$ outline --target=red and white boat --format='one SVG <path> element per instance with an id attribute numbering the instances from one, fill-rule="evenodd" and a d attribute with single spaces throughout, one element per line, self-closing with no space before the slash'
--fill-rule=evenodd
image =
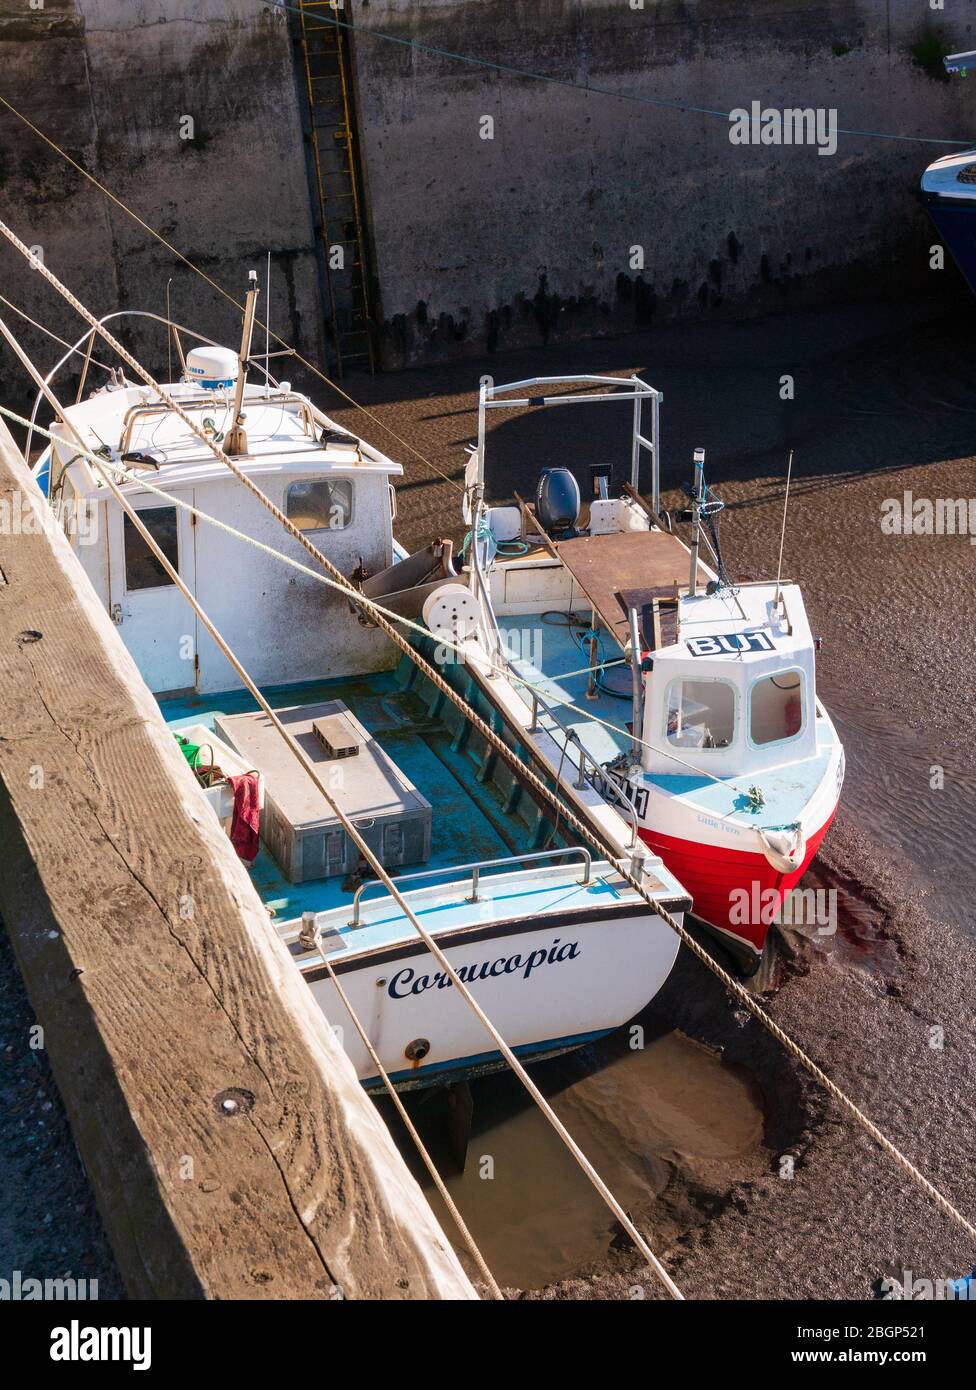
<path id="1" fill-rule="evenodd" d="M 814 857 L 836 811 L 844 772 L 844 752 L 831 720 L 816 696 L 815 649 L 798 587 L 770 583 L 682 596 L 677 606 L 675 640 L 645 660 L 643 738 L 639 766 L 621 770 L 639 804 L 640 834 L 692 894 L 696 914 L 758 955 L 762 952 L 769 926 L 784 910 L 784 895 L 796 886 Z"/>
<path id="2" fill-rule="evenodd" d="M 465 653 L 457 678 L 539 756 L 544 756 L 573 809 L 593 819 L 594 790 L 630 815 L 636 851 L 652 850 L 692 895 L 695 912 L 722 936 L 748 970 L 759 965 L 771 922 L 790 918 L 787 898 L 813 859 L 837 809 L 844 772 L 844 752 L 833 723 L 816 694 L 816 648 L 798 586 L 787 582 L 732 583 L 722 567 L 714 516 L 722 505 L 704 485 L 704 453 L 697 450 L 688 510 L 675 518 L 661 516 L 658 503 L 659 393 L 638 378 L 572 377 L 482 386 L 478 444 L 467 470 L 466 515 L 471 525 L 464 572 L 426 600 L 424 612 L 438 637 L 450 633 Z M 628 479 L 613 497 L 613 469 L 603 461 L 592 469 L 593 496 L 583 522 L 578 483 L 566 469 L 546 469 L 539 481 L 535 507 L 485 506 L 486 420 L 490 409 L 623 402 L 634 412 Z M 651 501 L 638 493 L 638 467 L 643 454 L 651 456 Z M 674 520 L 692 523 L 689 545 L 671 531 Z M 699 558 L 700 541 L 712 552 L 713 569 Z M 440 654 L 451 670 L 450 643 Z"/>

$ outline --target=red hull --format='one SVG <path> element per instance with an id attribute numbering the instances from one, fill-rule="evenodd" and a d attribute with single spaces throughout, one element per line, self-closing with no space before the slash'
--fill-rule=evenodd
<path id="1" fill-rule="evenodd" d="M 762 951 L 770 923 L 757 920 L 732 920 L 733 892 L 743 890 L 751 897 L 770 888 L 782 894 L 795 887 L 813 859 L 833 818 L 832 813 L 820 829 L 808 839 L 805 858 L 797 869 L 789 873 L 782 873 L 772 866 L 763 853 L 742 851 L 672 837 L 641 827 L 640 836 L 660 857 L 693 898 L 693 912 L 707 922 L 739 938 L 758 953 Z"/>

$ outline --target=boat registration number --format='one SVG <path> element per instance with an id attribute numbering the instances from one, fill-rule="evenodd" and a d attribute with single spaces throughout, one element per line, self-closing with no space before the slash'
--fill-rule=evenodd
<path id="1" fill-rule="evenodd" d="M 649 800 L 649 793 L 646 788 L 638 787 L 626 779 L 608 772 L 605 777 L 595 775 L 591 780 L 593 787 L 600 795 L 607 796 L 610 782 L 617 791 L 623 794 L 633 806 L 639 820 L 643 820 L 646 816 Z"/>
<path id="2" fill-rule="evenodd" d="M 724 634 L 689 639 L 687 643 L 690 654 L 696 657 L 743 653 L 749 651 L 775 651 L 775 645 L 767 632 L 760 632 Z"/>

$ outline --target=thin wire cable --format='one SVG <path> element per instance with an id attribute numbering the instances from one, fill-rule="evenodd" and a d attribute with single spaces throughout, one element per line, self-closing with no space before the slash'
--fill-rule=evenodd
<path id="1" fill-rule="evenodd" d="M 5 108 L 86 179 L 114 204 L 233 306 L 243 313 L 243 305 L 232 295 L 147 222 L 97 178 L 88 171 L 0 93 L 0 104 Z M 277 344 L 286 349 L 310 372 L 368 418 L 421 463 L 458 491 L 462 491 L 462 484 L 439 468 L 372 411 L 357 401 L 342 387 L 323 372 L 259 319 L 255 319 L 256 326 L 264 329 Z"/>
<path id="2" fill-rule="evenodd" d="M 880 1130 L 860 1108 L 772 1018 L 753 997 L 649 892 L 622 860 L 617 862 L 618 872 L 706 968 L 718 978 L 725 988 L 834 1100 L 947 1216 L 961 1226 L 976 1243 L 976 1229 L 958 1210 Z M 520 769 L 528 781 L 565 819 L 581 838 L 603 855 L 608 851 L 595 832 L 553 793 L 546 783 L 524 764 L 469 704 L 411 649 L 416 664 L 452 701 L 490 745 L 514 767 Z M 196 602 L 123 495 L 119 493 L 108 473 L 109 465 L 79 443 L 78 447 L 100 469 L 105 481 L 171 575 L 196 610 Z M 390 884 L 392 898 L 402 904 L 408 919 L 413 915 L 386 874 L 380 875 Z M 257 700 L 275 722 L 276 717 L 257 690 L 249 685 Z M 376 604 L 360 595 L 365 607 L 376 610 Z M 292 750 L 304 765 L 302 752 L 295 744 Z M 8 409 L 0 407 L 0 414 L 13 415 Z M 291 739 L 285 734 L 286 742 L 292 747 Z M 209 620 L 204 614 L 202 620 L 209 626 Z M 237 664 L 232 652 L 228 659 Z M 312 769 L 312 781 L 318 781 Z"/>
<path id="3" fill-rule="evenodd" d="M 70 351 L 74 355 L 84 357 L 85 355 L 80 348 L 73 345 L 33 318 L 0 293 L 0 302 L 33 327 Z M 91 362 L 103 370 L 111 374 L 112 368 L 93 356 Z"/>
<path id="4" fill-rule="evenodd" d="M 317 582 L 342 593 L 355 602 L 366 603 L 359 590 L 349 590 L 346 582 L 340 583 L 275 548 L 205 512 L 182 498 L 151 483 L 146 475 L 128 468 L 113 459 L 110 465 L 115 473 L 227 534 L 278 560 Z M 743 795 L 748 794 L 735 783 L 695 764 L 574 703 L 568 698 L 547 688 L 551 681 L 542 672 L 544 683 L 536 683 L 518 674 L 512 665 L 500 665 L 486 652 L 478 655 L 478 660 L 494 675 L 506 676 L 516 684 L 623 737 L 667 758 L 706 780 L 711 780 Z M 371 599 L 372 608 L 390 622 L 400 624 L 426 639 L 430 636 L 429 629 Z M 470 646 L 458 643 L 440 634 L 437 642 L 452 651 L 463 661 L 473 659 Z M 584 667 L 575 672 L 560 673 L 559 680 L 623 663 L 625 658 L 592 667 Z M 30 423 L 8 408 L 0 406 L 0 414 L 24 426 Z M 58 440 L 52 432 L 35 425 L 34 432 L 52 441 Z M 107 460 L 81 449 L 80 454 L 90 462 L 103 463 Z M 732 821 L 735 813 L 710 812 L 715 819 Z M 756 829 L 746 821 L 735 821 L 746 829 Z M 555 731 L 546 728 L 551 737 Z"/>
<path id="5" fill-rule="evenodd" d="M 583 83 L 453 51 L 415 39 L 409 39 L 350 22 L 317 15 L 318 23 L 308 24 L 309 31 L 326 27 L 342 29 L 361 35 L 510 76 L 520 77 L 586 93 L 611 97 L 644 105 L 726 119 L 733 113 L 726 110 L 620 91 L 597 84 Z M 920 137 L 868 130 L 838 128 L 838 134 L 917 143 L 962 146 L 972 145 L 972 140 L 955 140 L 937 137 Z M 309 13 L 285 0 L 263 0 L 279 9 L 302 15 Z"/>
<path id="6" fill-rule="evenodd" d="M 683 1302 L 682 1293 L 633 1221 L 556 1113 L 454 967 L 435 938 L 427 931 L 370 845 L 327 788 L 311 760 L 288 730 L 111 476 L 111 465 L 94 457 L 95 465 L 120 505 L 224 655 L 323 798 L 345 832 L 478 1019 L 549 1124 L 671 1297 Z M 298 538 L 326 570 L 348 585 L 341 573 L 190 418 L 138 362 L 37 258 L 1 220 L 0 231 L 103 337 L 231 472 Z M 5 324 L 0 321 L 0 330 L 50 402 L 64 419 L 64 410 Z M 410 652 L 409 642 L 380 617 L 377 624 Z M 86 448 L 75 426 L 66 418 L 65 424 L 82 450 Z"/>
<path id="7" fill-rule="evenodd" d="M 370 848 L 338 806 L 299 746 L 295 743 L 122 494 L 100 464 L 103 477 L 235 669 L 326 800 L 349 835 L 488 1032 L 525 1087 L 673 1298 L 683 1297 L 640 1233 L 574 1140 L 433 939 L 420 922 Z M 651 894 L 624 858 L 616 864 L 621 877 L 748 1010 L 942 1210 L 961 1225 L 976 1243 L 975 1228 L 810 1057 L 779 1026 L 759 1004 Z M 344 586 L 351 598 L 359 593 L 342 573 L 155 381 L 151 375 L 30 250 L 2 220 L 0 232 L 138 374 L 185 425 L 331 576 Z M 609 849 L 594 829 L 575 814 L 453 687 L 362 594 L 358 599 L 377 625 L 432 683 L 456 706 L 473 729 L 552 806 L 562 810 L 567 824 L 602 855 Z M 72 425 L 79 447 L 85 447 Z"/>

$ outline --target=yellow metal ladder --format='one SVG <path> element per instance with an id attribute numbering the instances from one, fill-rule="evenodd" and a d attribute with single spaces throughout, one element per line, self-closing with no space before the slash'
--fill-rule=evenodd
<path id="1" fill-rule="evenodd" d="M 329 20 L 342 20 L 346 12 L 340 0 L 298 0 L 301 44 L 309 114 L 309 136 L 318 210 L 316 233 L 321 240 L 337 374 L 341 377 L 350 368 L 374 370 L 374 354 L 363 216 L 357 167 L 349 42 L 343 28 Z"/>

